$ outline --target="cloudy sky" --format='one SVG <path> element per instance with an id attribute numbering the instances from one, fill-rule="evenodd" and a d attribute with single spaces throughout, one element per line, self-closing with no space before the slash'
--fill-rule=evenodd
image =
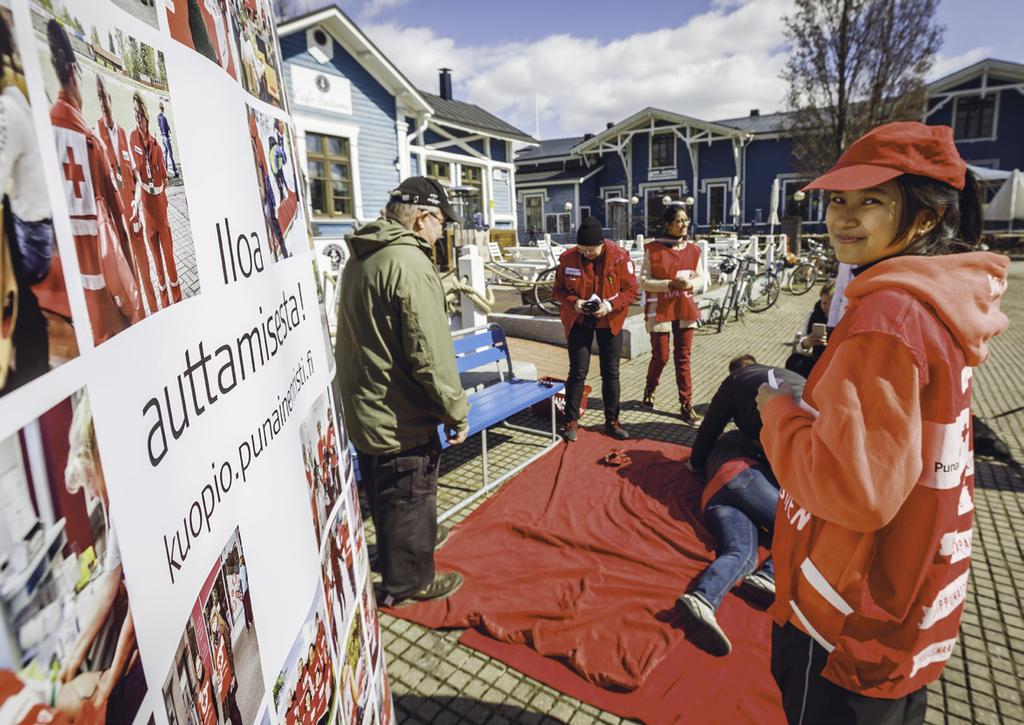
<path id="1" fill-rule="evenodd" d="M 426 90 L 437 93 L 437 67 L 453 68 L 455 98 L 480 105 L 539 138 L 553 138 L 601 130 L 607 121 L 618 121 L 647 106 L 656 106 L 709 120 L 743 116 L 755 107 L 766 113 L 782 109 L 786 88 L 778 76 L 786 58 L 781 17 L 791 8 L 790 0 L 589 0 L 514 0 L 471 2 L 464 0 L 340 0 L 338 4 L 413 83 Z M 941 0 L 938 20 L 946 27 L 945 42 L 930 77 L 936 78 L 987 56 L 1024 63 L 1024 46 L 1018 33 L 1024 22 L 1023 0 Z M 281 0 L 294 12 L 325 6 L 326 0 Z"/>

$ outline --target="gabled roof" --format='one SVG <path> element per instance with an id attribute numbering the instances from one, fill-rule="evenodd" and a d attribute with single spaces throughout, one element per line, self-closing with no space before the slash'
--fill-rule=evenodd
<path id="1" fill-rule="evenodd" d="M 475 104 L 454 100 L 448 100 L 434 94 L 420 90 L 420 94 L 426 99 L 433 111 L 433 119 L 442 122 L 447 121 L 469 129 L 483 131 L 490 135 L 514 141 L 536 144 L 537 142 L 534 138 Z"/>
<path id="2" fill-rule="evenodd" d="M 323 7 L 288 19 L 278 25 L 279 37 L 305 31 L 313 26 L 320 25 L 345 47 L 372 76 L 414 112 L 430 113 L 432 109 L 422 94 L 372 42 L 350 18 L 335 3 L 326 3 Z"/>
<path id="3" fill-rule="evenodd" d="M 563 182 L 581 182 L 592 176 L 603 169 L 603 165 L 599 165 L 592 168 L 578 167 L 573 168 L 531 172 L 516 171 L 516 181 L 517 185 L 536 183 L 549 184 Z"/>
<path id="4" fill-rule="evenodd" d="M 770 114 L 756 115 L 720 120 L 715 123 L 735 128 L 754 134 L 769 134 L 782 133 L 790 130 L 792 126 L 792 120 L 793 114 L 789 112 L 779 112 Z"/>
<path id="5" fill-rule="evenodd" d="M 614 138 L 621 133 L 658 120 L 689 126 L 721 137 L 742 138 L 746 133 L 735 128 L 652 107 L 648 107 L 617 123 L 573 147 L 572 151 L 576 153 L 583 153 L 598 148 L 606 141 Z"/>
<path id="6" fill-rule="evenodd" d="M 1024 64 L 988 58 L 954 72 L 927 84 L 926 89 L 928 95 L 934 95 L 948 91 L 965 82 L 981 74 L 992 75 L 1008 79 L 1014 83 L 1024 82 Z"/>
<path id="7" fill-rule="evenodd" d="M 540 140 L 537 147 L 523 149 L 518 152 L 515 159 L 517 163 L 538 160 L 553 157 L 569 157 L 571 149 L 585 139 L 582 135 L 570 137 Z"/>

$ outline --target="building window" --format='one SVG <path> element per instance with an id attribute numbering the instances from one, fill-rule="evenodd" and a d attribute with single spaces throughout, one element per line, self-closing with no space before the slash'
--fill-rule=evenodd
<path id="1" fill-rule="evenodd" d="M 306 133 L 307 167 L 310 186 L 310 202 L 313 216 L 321 217 L 353 217 L 353 196 L 349 139 L 314 133 Z"/>
<path id="2" fill-rule="evenodd" d="M 991 138 L 995 137 L 995 114 L 996 98 L 994 94 L 985 98 L 975 97 L 961 97 L 956 99 L 956 110 L 954 122 L 955 138 L 961 140 Z"/>
<path id="3" fill-rule="evenodd" d="M 727 211 L 726 207 L 727 193 L 727 184 L 723 183 L 715 183 L 713 184 L 707 184 L 707 222 L 712 228 L 716 228 L 725 223 Z"/>
<path id="4" fill-rule="evenodd" d="M 545 215 L 545 232 L 549 234 L 568 234 L 570 226 L 570 213 L 557 213 L 555 214 L 549 214 Z"/>
<path id="5" fill-rule="evenodd" d="M 672 132 L 655 134 L 652 138 L 651 145 L 651 159 L 650 168 L 657 168 L 673 167 L 676 165 L 675 158 L 676 153 L 675 142 L 675 134 Z"/>
<path id="6" fill-rule="evenodd" d="M 426 165 L 426 176 L 444 182 L 451 182 L 451 165 L 447 162 L 432 160 L 427 160 Z"/>
<path id="7" fill-rule="evenodd" d="M 811 220 L 811 202 L 814 195 L 814 191 L 806 193 L 803 199 L 798 201 L 794 198 L 794 194 L 809 183 L 811 179 L 785 179 L 782 184 L 781 190 L 783 197 L 780 201 L 780 207 L 779 211 L 781 217 L 799 217 L 804 221 Z"/>
<path id="8" fill-rule="evenodd" d="M 543 211 L 544 199 L 543 194 L 524 196 L 524 218 L 527 231 L 533 233 L 537 233 L 541 231 L 543 220 Z"/>
<path id="9" fill-rule="evenodd" d="M 463 215 L 466 225 L 470 224 L 475 214 L 483 213 L 482 188 L 482 169 L 479 167 L 463 165 L 461 169 L 461 184 L 465 198 L 465 207 Z"/>

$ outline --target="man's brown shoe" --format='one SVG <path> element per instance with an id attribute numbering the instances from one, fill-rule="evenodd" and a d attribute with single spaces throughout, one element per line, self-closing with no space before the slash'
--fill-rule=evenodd
<path id="1" fill-rule="evenodd" d="M 563 425 L 559 431 L 559 433 L 566 442 L 573 442 L 577 440 L 578 425 L 578 421 L 572 420 L 573 421 L 568 421 Z"/>
<path id="2" fill-rule="evenodd" d="M 655 405 L 654 400 L 654 395 L 655 389 L 647 387 L 644 391 L 642 399 L 642 405 L 648 408 L 654 409 Z"/>
<path id="3" fill-rule="evenodd" d="M 432 582 L 411 595 L 409 598 L 418 601 L 431 600 L 445 598 L 456 592 L 461 586 L 463 582 L 463 578 L 461 574 L 457 572 L 445 572 L 441 573 L 436 573 Z"/>
<path id="4" fill-rule="evenodd" d="M 617 419 L 612 421 L 607 421 L 605 424 L 605 432 L 612 437 L 619 440 L 629 439 L 630 437 L 629 433 L 623 428 Z"/>

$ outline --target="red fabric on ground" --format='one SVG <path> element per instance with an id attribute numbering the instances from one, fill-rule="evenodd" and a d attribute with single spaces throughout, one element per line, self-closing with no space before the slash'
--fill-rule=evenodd
<path id="1" fill-rule="evenodd" d="M 566 693 L 613 713 L 659 723 L 685 718 L 689 722 L 784 722 L 779 697 L 769 670 L 770 620 L 766 613 L 729 594 L 717 615 L 733 644 L 732 655 L 715 659 L 687 642 L 674 612 L 675 599 L 713 558 L 713 542 L 699 518 L 700 482 L 680 464 L 690 454 L 686 447 L 648 440 L 615 441 L 596 433 L 581 430 L 577 443 L 557 447 L 518 475 L 454 529 L 436 556 L 438 571 L 459 570 L 466 579 L 461 589 L 449 599 L 389 610 L 390 614 L 434 628 L 476 628 L 462 636 L 464 642 Z M 611 447 L 622 447 L 633 462 L 617 469 L 597 464 Z"/>

